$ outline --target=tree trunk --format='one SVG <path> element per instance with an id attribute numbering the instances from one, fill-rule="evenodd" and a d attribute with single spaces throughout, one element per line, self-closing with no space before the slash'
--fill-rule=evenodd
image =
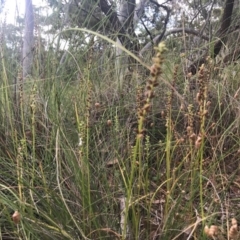
<path id="1" fill-rule="evenodd" d="M 31 72 L 32 63 L 33 59 L 33 55 L 34 37 L 34 16 L 33 9 L 32 0 L 26 0 L 25 3 L 25 26 L 24 30 L 23 47 L 22 63 L 23 73 L 23 77 L 24 81 L 25 79 Z"/>
<path id="2" fill-rule="evenodd" d="M 233 11 L 234 1 L 235 0 L 226 0 L 226 1 L 223 14 L 221 21 L 221 26 L 216 35 L 218 36 L 216 36 L 218 39 L 214 45 L 213 52 L 213 56 L 211 56 L 211 57 L 215 58 L 219 53 L 223 45 L 226 44 L 228 37 L 227 39 L 227 34 L 231 24 L 231 19 Z M 189 73 L 190 72 L 194 75 L 197 73 L 198 69 L 198 67 L 205 63 L 206 61 L 207 54 L 205 54 L 202 56 L 196 61 L 193 64 L 192 63 L 188 69 Z"/>

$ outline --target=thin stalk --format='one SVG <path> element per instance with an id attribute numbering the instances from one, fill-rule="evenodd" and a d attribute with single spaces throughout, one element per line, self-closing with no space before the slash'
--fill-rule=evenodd
<path id="1" fill-rule="evenodd" d="M 171 142 L 172 138 L 171 125 L 171 110 L 168 111 L 170 111 L 169 114 L 167 121 L 167 128 L 166 145 L 165 151 L 166 157 L 166 170 L 167 188 L 166 204 L 165 207 L 165 215 L 167 215 L 168 211 L 170 195 L 171 185 L 171 180 L 170 182 L 171 176 Z"/>
<path id="2" fill-rule="evenodd" d="M 57 129 L 56 138 L 55 154 L 56 166 L 56 171 L 57 185 L 61 196 L 62 202 L 63 200 L 64 205 L 66 208 L 75 226 L 78 230 L 82 236 L 84 240 L 90 240 L 90 239 L 86 237 L 82 229 L 80 228 L 79 223 L 77 223 L 72 214 L 65 200 L 62 190 L 60 178 L 61 170 L 61 166 L 59 158 L 59 141 L 60 143 L 59 136 L 59 129 Z"/>

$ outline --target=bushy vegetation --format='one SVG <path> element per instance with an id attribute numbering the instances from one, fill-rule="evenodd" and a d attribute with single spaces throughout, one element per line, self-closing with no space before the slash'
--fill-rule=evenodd
<path id="1" fill-rule="evenodd" d="M 238 217 L 237 206 L 239 190 L 238 175 L 239 137 L 239 109 L 238 84 L 239 67 L 230 65 L 224 69 L 215 70 L 214 62 L 209 59 L 207 64 L 202 65 L 196 77 L 183 74 L 180 66 L 174 66 L 168 57 L 168 52 L 162 44 L 157 49 L 147 76 L 136 73 L 122 89 L 116 89 L 117 76 L 107 71 L 103 72 L 107 77 L 99 79 L 94 70 L 94 59 L 90 54 L 81 78 L 61 79 L 61 76 L 47 75 L 43 78 L 31 77 L 23 84 L 20 73 L 16 99 L 12 87 L 13 77 L 9 71 L 10 65 L 5 65 L 5 59 L 2 59 L 1 116 L 1 225 L 2 239 L 167 239 L 204 239 L 203 228 L 208 225 L 216 225 L 223 236 L 228 236 L 230 227 L 229 219 Z M 47 72 L 53 72 L 52 59 L 48 59 Z M 235 78 L 225 69 L 235 68 Z M 142 78 L 140 86 L 136 83 Z"/>
<path id="2" fill-rule="evenodd" d="M 5 33 L 3 28 L 1 45 L 0 130 L 0 239 L 120 239 L 125 240 L 144 239 L 240 239 L 240 234 L 238 230 L 240 188 L 239 169 L 240 140 L 239 109 L 240 69 L 238 60 L 226 62 L 208 57 L 205 63 L 201 65 L 196 75 L 186 72 L 186 59 L 192 56 L 191 50 L 180 53 L 179 41 L 173 38 L 168 38 L 154 49 L 154 58 L 150 52 L 143 63 L 138 57 L 133 58 L 128 72 L 124 74 L 123 82 L 116 68 L 115 57 L 107 47 L 101 51 L 97 46 L 103 43 L 114 48 L 114 41 L 97 33 L 91 34 L 87 46 L 60 64 L 59 52 L 55 52 L 51 48 L 47 50 L 39 44 L 35 44 L 32 75 L 23 80 L 20 60 L 14 58 L 4 40 Z M 84 33 L 86 29 L 70 29 L 72 31 Z M 126 56 L 132 55 L 129 51 L 125 50 Z"/>

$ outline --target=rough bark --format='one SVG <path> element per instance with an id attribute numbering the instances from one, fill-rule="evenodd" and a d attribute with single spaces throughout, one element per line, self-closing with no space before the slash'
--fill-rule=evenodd
<path id="1" fill-rule="evenodd" d="M 134 25 L 136 25 L 138 23 L 142 16 L 143 15 L 146 4 L 150 1 L 148 0 L 139 0 L 137 4 L 136 5 L 134 16 Z"/>
<path id="2" fill-rule="evenodd" d="M 34 16 L 33 9 L 32 0 L 26 0 L 25 3 L 25 25 L 24 29 L 23 48 L 23 53 L 22 57 L 23 57 L 22 63 L 23 73 L 23 79 L 24 79 L 31 73 L 31 69 L 33 57 L 34 36 Z"/>
<path id="3" fill-rule="evenodd" d="M 122 42 L 120 38 L 120 40 L 123 46 L 124 46 L 129 50 L 134 53 L 138 52 L 138 43 L 134 30 L 135 30 L 134 21 L 134 17 L 136 6 L 136 1 L 134 0 L 122 0 L 120 3 L 120 9 L 118 14 L 118 18 L 121 24 L 121 28 L 122 28 L 126 35 L 126 42 Z M 129 57 L 128 58 L 129 63 L 134 62 L 136 62 L 134 60 Z M 121 55 L 121 50 L 117 52 L 117 55 Z M 126 65 L 126 62 L 127 61 L 123 60 L 125 63 Z"/>
<path id="4" fill-rule="evenodd" d="M 100 31 L 104 31 L 104 29 L 108 28 L 108 22 L 106 21 L 102 21 L 103 19 L 103 15 L 99 7 L 98 6 L 98 0 L 70 0 L 69 2 L 65 4 L 67 7 L 65 10 L 65 17 L 70 24 L 76 25 L 76 24 L 80 27 L 85 27 L 92 30 L 97 31 L 102 30 Z"/>
<path id="5" fill-rule="evenodd" d="M 134 27 L 133 25 L 134 13 L 136 5 L 136 4 L 135 0 L 123 0 L 120 8 L 119 15 L 119 19 L 123 28 L 124 28 L 126 32 L 128 32 L 131 36 L 133 33 Z"/>
<path id="6" fill-rule="evenodd" d="M 102 11 L 108 19 L 112 26 L 112 30 L 116 35 L 116 41 L 124 46 L 128 50 L 132 52 L 138 52 L 138 42 L 134 32 L 134 16 L 135 12 L 136 4 L 135 0 L 122 0 L 120 3 L 119 14 L 114 10 L 113 6 L 108 4 L 107 0 L 100 0 L 99 5 Z M 116 56 L 115 65 L 116 73 L 118 77 L 119 87 L 122 88 L 124 80 L 125 73 L 132 63 L 135 63 L 134 59 L 133 59 L 124 53 L 122 51 L 120 48 L 116 48 Z"/>
<path id="7" fill-rule="evenodd" d="M 124 26 L 119 19 L 116 10 L 115 12 L 113 8 L 111 5 L 110 6 L 106 0 L 100 0 L 99 3 L 101 10 L 107 17 L 111 23 L 113 31 L 115 32 L 117 37 L 126 49 L 130 50 L 133 49 L 133 44 L 127 36 L 127 33 Z"/>

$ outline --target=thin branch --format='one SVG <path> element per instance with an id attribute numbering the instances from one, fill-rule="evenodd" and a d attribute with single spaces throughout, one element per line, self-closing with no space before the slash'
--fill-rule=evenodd
<path id="1" fill-rule="evenodd" d="M 209 41 L 209 37 L 208 37 L 204 35 L 200 35 L 199 32 L 199 31 L 192 29 L 188 28 L 184 28 L 184 31 L 185 33 L 194 35 L 204 40 Z M 173 28 L 175 29 L 170 29 L 165 35 L 165 37 L 169 36 L 169 35 L 177 33 L 181 33 L 183 32 L 183 28 Z"/>
<path id="2" fill-rule="evenodd" d="M 150 32 L 142 19 L 141 17 L 140 20 L 145 30 L 149 36 L 151 40 L 151 44 L 154 45 L 154 40 L 152 35 L 151 32 Z"/>
<path id="3" fill-rule="evenodd" d="M 207 36 L 203 35 L 199 35 L 199 31 L 197 31 L 193 29 L 185 28 L 184 31 L 185 33 L 194 35 L 198 37 L 203 39 L 204 40 L 209 41 L 209 38 Z M 173 28 L 175 29 L 171 29 L 165 33 L 164 37 L 166 37 L 172 34 L 178 33 L 182 33 L 183 32 L 183 28 Z M 152 46 L 152 43 L 150 42 L 148 42 L 141 50 L 139 54 L 140 56 Z M 157 44 L 157 40 L 161 37 L 158 37 L 161 35 L 157 35 L 153 40 L 154 44 Z"/>
<path id="4" fill-rule="evenodd" d="M 216 34 L 216 38 L 218 39 L 214 46 L 213 52 L 213 56 L 211 57 L 215 58 L 219 53 L 224 43 L 225 45 L 226 43 L 228 38 L 227 37 L 227 33 L 229 30 L 231 23 L 232 11 L 233 13 L 234 0 L 226 0 L 226 1 L 222 18 L 221 22 L 221 26 L 219 30 L 218 30 Z M 198 69 L 198 66 L 200 66 L 206 62 L 206 58 L 208 54 L 208 52 L 206 53 L 204 53 L 199 59 L 189 66 L 188 71 L 195 75 Z"/>
<path id="5" fill-rule="evenodd" d="M 167 15 L 164 21 L 163 29 L 161 34 L 157 36 L 156 40 L 156 44 L 157 44 L 161 41 L 165 34 L 168 22 L 169 22 L 170 14 L 171 11 L 167 6 L 160 4 L 153 0 L 150 0 L 150 2 L 156 5 L 160 8 L 160 7 L 164 9 L 167 13 Z"/>
<path id="6" fill-rule="evenodd" d="M 215 1 L 213 1 L 207 16 L 207 18 L 204 25 L 203 26 L 200 31 L 200 35 L 202 35 L 204 30 L 209 22 L 210 22 L 210 19 L 213 7 L 215 3 Z"/>

